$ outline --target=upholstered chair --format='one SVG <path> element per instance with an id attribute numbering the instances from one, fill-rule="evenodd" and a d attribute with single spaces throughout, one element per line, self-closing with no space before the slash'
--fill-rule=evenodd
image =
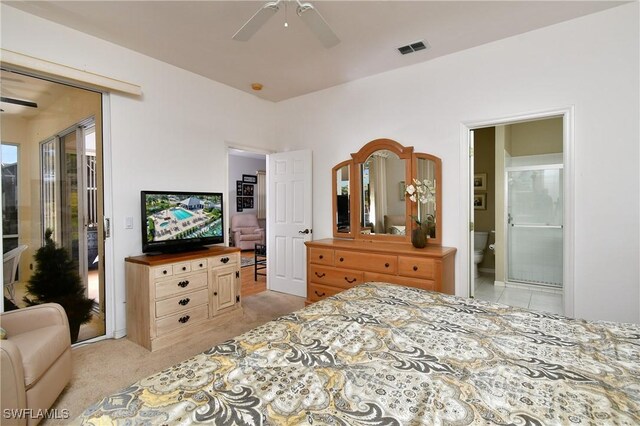
<path id="1" fill-rule="evenodd" d="M 0 325 L 6 332 L 6 339 L 0 340 L 1 370 L 1 393 L 2 425 L 36 425 L 42 418 L 7 418 L 4 414 L 9 410 L 23 409 L 25 413 L 31 413 L 35 416 L 41 410 L 49 409 L 70 380 L 72 369 L 70 336 L 68 320 L 65 311 L 59 304 L 47 303 L 0 314 Z"/>
<path id="2" fill-rule="evenodd" d="M 265 234 L 264 229 L 260 228 L 256 215 L 252 214 L 238 214 L 231 217 L 231 230 L 233 238 L 233 243 L 235 247 L 238 247 L 242 250 L 254 249 L 256 243 L 261 244 L 265 244 Z"/>

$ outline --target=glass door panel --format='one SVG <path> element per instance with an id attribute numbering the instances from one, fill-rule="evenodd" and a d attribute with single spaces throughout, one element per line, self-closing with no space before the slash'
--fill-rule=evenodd
<path id="1" fill-rule="evenodd" d="M 508 258 L 507 281 L 539 284 L 557 287 L 562 287 L 563 265 L 563 228 L 562 169 L 558 167 L 508 171 L 507 176 L 508 247 L 507 252 Z"/>

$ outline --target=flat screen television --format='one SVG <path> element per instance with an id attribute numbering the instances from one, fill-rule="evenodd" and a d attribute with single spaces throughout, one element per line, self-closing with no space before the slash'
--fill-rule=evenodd
<path id="1" fill-rule="evenodd" d="M 223 193 L 162 191 L 141 191 L 142 237 L 142 252 L 147 253 L 158 252 L 162 253 L 195 250 L 200 249 L 207 245 L 224 243 L 223 202 Z"/>

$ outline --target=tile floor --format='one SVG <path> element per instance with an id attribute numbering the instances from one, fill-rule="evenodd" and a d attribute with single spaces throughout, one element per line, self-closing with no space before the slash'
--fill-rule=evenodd
<path id="1" fill-rule="evenodd" d="M 546 291 L 538 291 L 527 288 L 521 288 L 494 286 L 494 275 L 482 275 L 476 280 L 475 298 L 504 304 L 512 306 L 526 308 L 534 310 L 562 315 L 564 314 L 563 301 L 563 294 Z"/>

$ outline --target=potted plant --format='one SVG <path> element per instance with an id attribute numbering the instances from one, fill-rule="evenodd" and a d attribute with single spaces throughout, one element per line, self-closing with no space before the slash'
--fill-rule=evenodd
<path id="1" fill-rule="evenodd" d="M 85 296 L 85 290 L 77 270 L 77 266 L 65 248 L 58 247 L 51 237 L 53 232 L 48 228 L 45 233 L 45 245 L 39 248 L 35 254 L 36 267 L 34 273 L 29 280 L 26 287 L 31 298 L 25 296 L 23 299 L 27 306 L 31 306 L 46 303 L 59 303 L 65 310 L 68 318 L 70 329 L 70 335 L 72 343 L 77 342 L 80 325 L 89 322 L 92 316 L 91 312 L 95 303 L 94 299 L 90 299 Z"/>

